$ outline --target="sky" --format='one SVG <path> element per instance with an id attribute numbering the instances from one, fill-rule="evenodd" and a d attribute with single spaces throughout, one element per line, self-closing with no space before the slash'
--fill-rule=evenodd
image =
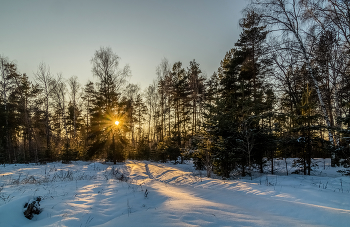
<path id="1" fill-rule="evenodd" d="M 138 84 L 145 89 L 156 77 L 156 68 L 163 58 L 167 58 L 171 64 L 181 60 L 184 68 L 188 66 L 190 61 L 194 59 L 199 63 L 202 71 L 208 76 L 212 75 L 217 69 L 226 52 L 232 48 L 240 35 L 239 20 L 242 16 L 241 12 L 247 4 L 246 0 L 129 0 L 122 1 L 116 0 L 30 0 L 1 1 L 0 14 L 0 55 L 6 57 L 17 64 L 20 73 L 26 73 L 32 80 L 40 62 L 49 66 L 52 76 L 61 73 L 67 79 L 75 74 L 83 86 L 89 80 L 96 81 L 91 72 L 92 65 L 91 60 L 96 50 L 102 47 L 110 47 L 121 58 L 120 66 L 129 64 L 133 76 L 129 79 L 130 83 Z"/>

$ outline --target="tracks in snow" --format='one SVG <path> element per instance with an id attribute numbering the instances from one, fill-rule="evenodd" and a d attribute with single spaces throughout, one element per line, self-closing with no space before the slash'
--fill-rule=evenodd
<path id="1" fill-rule="evenodd" d="M 193 176 L 193 172 L 188 171 L 168 165 L 157 163 L 131 161 L 127 164 L 131 171 L 131 178 L 138 180 L 142 180 L 150 193 L 150 200 L 160 199 L 163 201 L 161 206 L 162 212 L 174 214 L 185 223 L 181 225 L 195 224 L 191 221 L 195 216 L 199 221 L 193 226 L 297 226 L 334 226 L 331 220 L 337 220 L 337 226 L 347 226 L 350 212 L 348 209 L 330 201 L 339 199 L 328 194 L 318 192 L 316 198 L 312 197 L 314 191 L 310 190 L 305 190 L 301 191 L 311 196 L 300 196 L 301 190 L 286 187 L 282 188 L 269 187 L 264 185 L 237 180 L 225 181 L 205 177 L 201 179 L 197 177 Z M 319 196 L 325 198 L 329 197 L 329 204 L 319 200 Z M 223 224 L 221 224 L 216 217 L 219 217 Z M 317 210 L 312 212 L 309 210 Z"/>
<path id="2" fill-rule="evenodd" d="M 145 164 L 146 173 L 149 177 L 150 179 L 154 179 L 154 178 L 149 169 L 148 163 Z"/>
<path id="3" fill-rule="evenodd" d="M 185 184 L 190 185 L 199 182 L 201 179 L 193 175 L 193 172 L 188 172 L 161 164 L 157 163 L 150 163 L 138 162 L 134 161 L 129 163 L 129 167 L 132 171 L 131 172 L 130 177 L 136 179 L 140 179 L 140 175 L 143 179 L 147 176 L 148 179 L 153 180 L 164 183 L 175 184 Z"/>

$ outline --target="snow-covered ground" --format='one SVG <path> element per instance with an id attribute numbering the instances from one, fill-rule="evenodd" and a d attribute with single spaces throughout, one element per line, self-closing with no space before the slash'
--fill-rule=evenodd
<path id="1" fill-rule="evenodd" d="M 164 164 L 150 162 L 128 161 L 124 164 L 114 165 L 76 161 L 72 164 L 50 163 L 46 165 L 23 164 L 0 166 L 0 227 L 19 226 L 54 226 L 83 227 L 98 226 L 102 227 L 113 226 L 272 226 L 350 226 L 350 177 L 342 175 L 336 171 L 343 168 L 329 168 L 329 160 L 320 159 L 318 167 L 313 171 L 311 176 L 306 176 L 293 174 L 286 177 L 284 160 L 275 160 L 276 175 L 266 174 L 255 174 L 251 177 L 232 180 L 211 179 L 204 177 L 204 172 L 196 171 L 191 164 L 174 165 L 170 163 Z M 38 196 L 42 198 L 41 204 L 42 212 L 31 220 L 24 217 L 23 213 L 25 203 Z M 289 173 L 294 170 L 288 160 Z"/>

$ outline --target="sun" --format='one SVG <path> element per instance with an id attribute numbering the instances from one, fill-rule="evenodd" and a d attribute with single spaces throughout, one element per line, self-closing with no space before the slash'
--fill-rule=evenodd
<path id="1" fill-rule="evenodd" d="M 115 121 L 115 124 L 118 125 L 119 125 L 119 121 Z"/>

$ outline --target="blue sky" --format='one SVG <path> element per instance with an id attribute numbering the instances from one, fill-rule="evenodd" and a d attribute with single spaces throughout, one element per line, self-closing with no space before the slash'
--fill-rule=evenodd
<path id="1" fill-rule="evenodd" d="M 31 0 L 14 0 L 12 1 L 2 1 L 0 9 L 0 54 L 16 62 L 21 73 L 26 73 L 32 78 L 40 62 L 46 63 L 50 68 L 53 75 L 61 72 L 66 79 L 75 74 L 82 84 L 94 79 L 91 72 L 91 59 L 95 51 L 102 46 L 109 46 L 121 59 L 121 65 L 129 64 L 132 71 L 130 82 L 139 84 L 144 89 L 156 78 L 155 69 L 165 56 L 172 63 L 180 60 L 186 68 L 192 59 L 196 59 L 202 70 L 209 76 L 217 69 L 226 52 L 233 47 L 239 36 L 240 30 L 237 22 L 242 17 L 241 12 L 247 2 L 246 0 L 162 0 L 128 0 L 122 1 L 102 0 L 98 1 L 86 0 L 77 1 Z"/>

